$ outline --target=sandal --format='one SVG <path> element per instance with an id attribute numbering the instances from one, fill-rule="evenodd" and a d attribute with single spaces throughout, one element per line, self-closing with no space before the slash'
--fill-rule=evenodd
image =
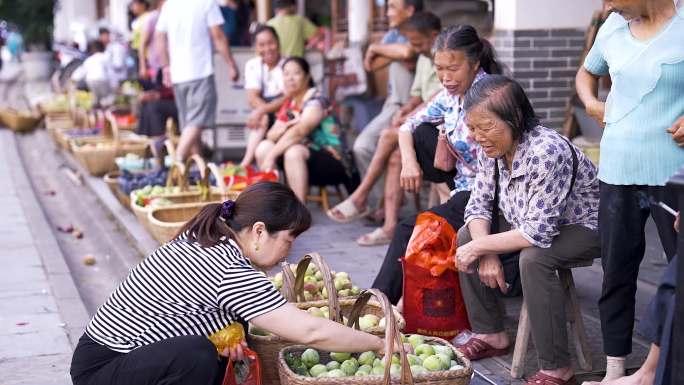
<path id="1" fill-rule="evenodd" d="M 366 216 L 371 211 L 367 207 L 364 211 L 360 211 L 349 198 L 345 200 L 326 212 L 327 216 L 332 220 L 339 223 L 348 223 Z"/>
<path id="2" fill-rule="evenodd" d="M 508 348 L 499 349 L 495 348 L 486 342 L 478 338 L 472 337 L 465 343 L 457 348 L 467 358 L 472 361 L 490 357 L 501 356 L 508 354 Z"/>
<path id="3" fill-rule="evenodd" d="M 375 246 L 389 244 L 392 238 L 386 234 L 382 227 L 380 227 L 371 232 L 361 236 L 356 241 L 358 245 L 363 246 Z"/>
<path id="4" fill-rule="evenodd" d="M 538 372 L 527 379 L 525 385 L 578 385 L 577 380 L 575 376 L 571 376 L 568 380 L 565 380 L 547 375 L 540 372 Z"/>

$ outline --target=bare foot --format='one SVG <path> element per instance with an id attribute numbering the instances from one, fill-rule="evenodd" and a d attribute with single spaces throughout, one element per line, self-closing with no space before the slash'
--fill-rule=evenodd
<path id="1" fill-rule="evenodd" d="M 649 371 L 643 370 L 639 370 L 632 375 L 621 377 L 616 379 L 598 382 L 585 382 L 581 385 L 653 385 L 654 383 L 655 373 Z"/>
<path id="2" fill-rule="evenodd" d="M 498 332 L 500 333 L 488 334 L 473 334 L 470 338 L 477 338 L 485 342 L 491 346 L 496 349 L 505 349 L 510 345 L 510 341 L 508 336 L 506 332 Z"/>

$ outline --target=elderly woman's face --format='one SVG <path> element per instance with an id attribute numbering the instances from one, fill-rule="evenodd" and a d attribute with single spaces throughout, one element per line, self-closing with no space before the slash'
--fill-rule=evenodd
<path id="1" fill-rule="evenodd" d="M 309 77 L 299 65 L 295 61 L 287 62 L 283 68 L 283 78 L 284 86 L 286 93 L 291 94 L 295 94 L 299 92 L 304 91 L 308 89 Z"/>
<path id="2" fill-rule="evenodd" d="M 255 48 L 258 55 L 262 58 L 263 62 L 270 66 L 274 65 L 278 62 L 279 58 L 279 50 L 278 43 L 276 39 L 270 31 L 264 31 L 255 36 Z"/>
<path id="3" fill-rule="evenodd" d="M 463 96 L 470 87 L 476 75 L 479 68 L 479 64 L 471 63 L 462 50 L 438 50 L 434 56 L 434 64 L 437 75 L 443 87 L 452 95 Z"/>
<path id="4" fill-rule="evenodd" d="M 495 114 L 484 107 L 476 106 L 466 114 L 466 123 L 478 144 L 479 144 L 488 158 L 500 158 L 512 150 L 514 145 L 513 134 L 512 128 Z"/>

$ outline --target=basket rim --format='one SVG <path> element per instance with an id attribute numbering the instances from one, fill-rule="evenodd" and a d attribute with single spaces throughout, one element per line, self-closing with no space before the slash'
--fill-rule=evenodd
<path id="1" fill-rule="evenodd" d="M 163 206 L 154 208 L 148 211 L 147 216 L 149 221 L 151 225 L 162 227 L 176 227 L 185 223 L 187 221 L 169 222 L 163 222 L 158 219 L 153 215 L 161 211 L 179 210 L 180 209 L 190 208 L 203 207 L 211 203 L 218 203 L 214 201 L 206 201 L 208 202 L 194 203 L 183 203 L 175 204 L 167 206 Z"/>
<path id="2" fill-rule="evenodd" d="M 453 370 L 445 370 L 413 375 L 414 382 L 418 383 L 430 381 L 442 381 L 451 378 L 456 378 L 471 377 L 473 373 L 473 369 L 471 361 L 464 357 L 463 354 L 447 341 L 438 337 L 424 336 L 426 341 L 437 342 L 442 345 L 449 346 L 462 365 L 463 369 Z M 292 351 L 302 351 L 310 348 L 304 345 L 291 345 L 281 349 L 278 354 L 278 363 L 280 370 L 285 370 L 287 376 L 291 377 L 299 381 L 316 381 L 315 377 L 302 376 L 294 372 L 287 364 L 284 357 L 285 354 Z M 358 377 L 351 376 L 343 377 L 351 383 L 364 384 L 368 383 L 370 377 L 374 380 L 382 381 L 383 375 L 370 375 L 370 376 Z M 395 376 L 391 379 L 399 378 Z"/>

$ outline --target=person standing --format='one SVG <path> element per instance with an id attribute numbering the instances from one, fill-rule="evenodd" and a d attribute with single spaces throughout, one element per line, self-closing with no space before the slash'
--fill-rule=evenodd
<path id="1" fill-rule="evenodd" d="M 280 46 L 281 54 L 286 57 L 294 56 L 299 57 L 304 57 L 305 53 L 305 45 L 313 45 L 323 37 L 323 31 L 320 29 L 307 18 L 296 14 L 296 10 L 297 6 L 295 0 L 274 0 L 275 16 L 266 23 L 276 30 L 280 41 Z"/>
<path id="2" fill-rule="evenodd" d="M 163 83 L 167 86 L 173 86 L 179 117 L 179 122 L 182 129 L 177 151 L 178 160 L 185 160 L 189 155 L 200 153 L 201 129 L 214 125 L 217 99 L 214 77 L 212 41 L 216 50 L 227 64 L 230 78 L 235 82 L 238 78 L 239 74 L 222 28 L 223 20 L 218 4 L 213 0 L 199 0 L 190 2 L 183 0 L 168 0 L 161 9 L 156 28 L 163 66 Z"/>
<path id="3" fill-rule="evenodd" d="M 576 78 L 577 91 L 588 113 L 606 124 L 601 144 L 599 177 L 600 181 L 600 198 L 599 219 L 604 277 L 599 307 L 607 366 L 606 380 L 624 376 L 625 357 L 631 352 L 635 312 L 635 297 L 639 267 L 645 252 L 645 224 L 649 216 L 653 218 L 668 260 L 672 259 L 676 253 L 676 236 L 668 214 L 652 201 L 662 201 L 678 210 L 676 195 L 665 187 L 665 183 L 684 163 L 684 99 L 681 94 L 684 87 L 684 13 L 681 0 L 606 0 L 605 4 L 614 11 L 599 30 L 596 40 Z M 598 77 L 609 74 L 613 83 L 606 104 L 596 98 Z"/>

